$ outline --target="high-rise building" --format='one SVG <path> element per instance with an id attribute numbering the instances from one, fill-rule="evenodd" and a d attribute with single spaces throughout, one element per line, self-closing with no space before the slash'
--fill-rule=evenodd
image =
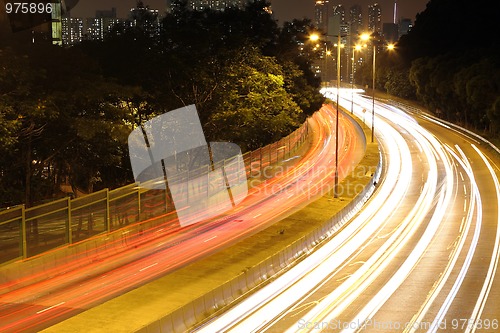
<path id="1" fill-rule="evenodd" d="M 379 4 L 377 3 L 372 4 L 374 5 L 369 5 L 368 8 L 368 30 L 372 32 L 375 32 L 382 33 L 382 19 L 381 8 Z"/>
<path id="2" fill-rule="evenodd" d="M 138 26 L 148 32 L 151 37 L 160 34 L 160 26 L 159 11 L 156 9 L 151 9 L 146 6 L 131 8 L 129 16 L 131 26 Z"/>
<path id="3" fill-rule="evenodd" d="M 412 26 L 412 20 L 407 18 L 402 18 L 399 23 L 399 37 L 406 34 L 411 30 Z"/>
<path id="4" fill-rule="evenodd" d="M 345 10 L 343 5 L 337 5 L 333 7 L 331 16 L 329 18 L 327 33 L 331 42 L 336 42 L 336 39 L 331 39 L 331 37 L 334 37 L 340 34 L 345 35 L 346 24 L 345 15 Z"/>
<path id="5" fill-rule="evenodd" d="M 345 13 L 345 9 L 343 5 L 341 4 L 340 4 L 333 7 L 333 16 L 339 17 L 340 24 L 344 24 L 346 21 Z"/>
<path id="6" fill-rule="evenodd" d="M 62 21 L 63 5 L 60 0 L 56 1 L 52 1 L 51 18 L 52 43 L 55 45 L 62 45 Z"/>
<path id="7" fill-rule="evenodd" d="M 397 24 L 398 20 L 398 4 L 397 0 L 394 0 L 394 6 L 393 19 L 393 23 L 396 24 Z"/>
<path id="8" fill-rule="evenodd" d="M 123 24 L 123 20 L 116 18 L 116 8 L 112 8 L 111 10 L 100 10 L 96 11 L 96 17 L 87 19 L 86 38 L 92 40 L 103 40 L 106 33 L 112 30 L 114 26 L 119 24 Z"/>
<path id="9" fill-rule="evenodd" d="M 349 18 L 348 20 L 350 25 L 350 29 L 352 34 L 360 34 L 363 30 L 363 28 L 362 7 L 359 5 L 353 5 L 349 10 Z"/>
<path id="10" fill-rule="evenodd" d="M 83 19 L 77 18 L 66 17 L 62 19 L 62 41 L 63 45 L 72 45 L 82 42 L 84 34 Z"/>
<path id="11" fill-rule="evenodd" d="M 329 31 L 328 30 L 328 24 L 330 13 L 330 5 L 328 0 L 317 0 L 315 4 L 315 26 L 319 29 L 325 32 Z"/>
<path id="12" fill-rule="evenodd" d="M 218 10 L 222 11 L 228 7 L 232 7 L 243 8 L 250 0 L 188 0 L 187 7 L 193 10 L 202 10 L 207 9 Z M 167 12 L 172 12 L 172 7 L 176 4 L 171 0 L 166 0 Z"/>

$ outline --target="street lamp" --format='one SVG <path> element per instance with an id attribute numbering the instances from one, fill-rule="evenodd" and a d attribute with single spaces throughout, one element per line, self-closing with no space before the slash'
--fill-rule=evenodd
<path id="1" fill-rule="evenodd" d="M 374 140 L 374 123 L 375 115 L 374 117 L 375 103 L 375 91 L 376 69 L 376 46 L 375 41 L 372 41 L 373 49 L 373 57 L 372 78 L 372 126 L 371 141 L 373 144 Z M 361 40 L 366 41 L 367 41 L 372 37 L 367 33 L 365 33 L 360 36 Z"/>
<path id="2" fill-rule="evenodd" d="M 315 34 L 311 34 L 309 37 L 309 39 L 313 42 L 319 41 L 320 37 L 319 35 L 314 33 Z"/>
<path id="3" fill-rule="evenodd" d="M 340 83 L 340 56 L 341 54 L 340 49 L 344 46 L 341 42 L 341 34 L 337 35 L 338 41 L 334 46 L 338 47 L 337 48 L 337 86 L 336 119 L 335 142 L 336 142 L 335 165 L 334 198 L 338 198 L 338 178 L 339 176 L 338 169 L 339 140 L 338 132 L 339 126 L 339 105 Z M 317 34 L 313 34 L 309 37 L 311 41 L 318 41 L 321 37 Z M 330 35 L 325 35 L 328 37 L 335 37 Z"/>
<path id="4" fill-rule="evenodd" d="M 339 106 L 340 84 L 340 73 L 341 67 L 340 58 L 341 54 L 340 50 L 342 46 L 341 41 L 341 36 L 339 33 L 338 37 L 337 48 L 337 90 L 336 113 L 336 130 L 335 134 L 336 140 L 335 166 L 334 194 L 334 198 L 338 198 L 338 179 L 339 175 L 338 170 L 338 165 L 339 143 L 339 137 L 338 133 L 339 127 Z"/>
<path id="5" fill-rule="evenodd" d="M 373 144 L 374 140 L 374 130 L 375 111 L 374 113 L 375 107 L 375 93 L 376 71 L 376 45 L 374 37 L 372 42 L 373 48 L 373 58 L 372 79 L 372 126 L 371 141 Z M 360 36 L 361 40 L 366 41 L 367 41 L 373 37 L 368 34 L 369 33 L 365 33 Z M 394 50 L 395 47 L 394 44 L 389 44 L 387 47 L 388 50 Z"/>

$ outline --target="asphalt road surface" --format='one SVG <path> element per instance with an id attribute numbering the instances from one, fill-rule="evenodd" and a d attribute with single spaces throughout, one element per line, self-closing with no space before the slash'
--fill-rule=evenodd
<path id="1" fill-rule="evenodd" d="M 376 102 L 375 129 L 383 151 L 384 171 L 378 189 L 364 208 L 352 221 L 301 263 L 264 288 L 198 330 L 202 332 L 229 331 L 242 332 L 499 332 L 500 306 L 499 300 L 500 285 L 498 267 L 500 236 L 498 207 L 500 198 L 499 173 L 499 152 L 471 133 L 407 106 L 387 100 Z M 371 99 L 354 94 L 354 111 L 371 126 Z M 351 93 L 348 89 L 341 91 L 341 103 L 346 109 L 351 109 Z M 324 92 L 335 101 L 335 89 Z"/>

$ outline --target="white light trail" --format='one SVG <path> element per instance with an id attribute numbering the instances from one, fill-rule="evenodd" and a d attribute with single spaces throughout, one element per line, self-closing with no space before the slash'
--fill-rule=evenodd
<path id="1" fill-rule="evenodd" d="M 252 295 L 206 326 L 198 330 L 202 332 L 226 331 L 230 329 L 237 331 L 253 331 L 256 323 L 267 323 L 284 312 L 283 306 L 295 303 L 333 270 L 338 267 L 373 234 L 392 212 L 398 201 L 403 198 L 408 186 L 412 169 L 411 160 L 407 144 L 397 132 L 387 125 L 387 145 L 389 150 L 400 151 L 402 155 L 394 154 L 388 166 L 388 173 L 393 174 L 399 174 L 403 177 L 390 177 L 380 184 L 378 194 L 372 200 L 372 208 L 363 210 L 357 218 L 351 222 L 331 240 L 269 285 Z M 377 219 L 373 217 L 379 211 Z M 386 199 L 392 195 L 392 200 Z M 302 279 L 305 275 L 308 279 Z M 407 162 L 402 165 L 403 160 Z"/>
<path id="2" fill-rule="evenodd" d="M 416 332 L 419 325 L 417 324 L 422 322 L 429 309 L 436 299 L 450 277 L 455 267 L 466 241 L 466 237 L 471 226 L 474 210 L 476 201 L 481 211 L 481 203 L 478 190 L 474 179 L 474 175 L 470 164 L 463 153 L 457 145 L 456 147 L 462 156 L 461 160 L 457 154 L 455 154 L 451 148 L 447 147 L 448 151 L 457 161 L 462 167 L 471 181 L 472 192 L 471 201 L 471 206 L 465 222 L 465 230 L 462 222 L 460 229 L 460 235 L 459 242 L 452 253 L 449 261 L 443 273 L 427 297 L 422 307 L 412 319 L 405 332 Z M 466 259 L 459 274 L 456 279 L 454 284 L 433 322 L 431 323 L 429 332 L 434 332 L 439 328 L 439 324 L 443 319 L 461 285 L 469 267 L 479 238 L 482 217 L 479 212 L 476 218 L 476 227 L 474 233 L 473 240 L 468 252 Z"/>
<path id="3" fill-rule="evenodd" d="M 500 214 L 497 212 L 497 228 L 495 238 L 495 242 L 487 274 L 480 293 L 470 319 L 473 323 L 477 323 L 481 316 L 490 292 L 498 266 L 500 255 Z M 479 155 L 487 167 L 495 184 L 497 200 L 496 207 L 500 207 L 500 183 L 496 174 L 493 168 L 486 157 L 484 155 L 473 143 L 472 146 Z M 477 325 L 468 325 L 468 326 L 464 333 L 475 332 L 477 328 Z"/>
<path id="4" fill-rule="evenodd" d="M 464 201 L 464 212 L 468 214 L 461 221 L 458 238 L 448 247 L 451 251 L 443 272 L 432 288 L 418 312 L 413 316 L 405 332 L 415 332 L 413 324 L 421 322 L 453 276 L 453 284 L 434 319 L 429 332 L 434 332 L 447 313 L 465 279 L 477 246 L 481 229 L 482 205 L 479 191 L 471 166 L 463 152 L 456 146 L 460 156 L 449 146 L 444 146 L 436 137 L 419 125 L 414 118 L 394 107 L 388 107 L 376 102 L 376 135 L 382 146 L 387 160 L 387 177 L 380 182 L 378 190 L 358 216 L 342 228 L 338 233 L 302 261 L 262 289 L 254 293 L 202 328 L 198 332 L 228 331 L 243 332 L 265 331 L 278 321 L 294 311 L 310 310 L 300 317 L 300 322 L 315 323 L 329 323 L 337 318 L 397 259 L 419 229 L 425 224 L 423 233 L 393 275 L 367 301 L 358 313 L 352 318 L 351 323 L 365 323 L 372 319 L 379 310 L 405 281 L 418 264 L 433 241 L 453 204 L 457 196 L 459 179 L 470 182 L 470 187 L 463 186 L 464 195 L 469 199 Z M 422 185 L 418 185 L 421 190 L 413 208 L 395 229 L 384 235 L 380 235 L 389 218 L 399 206 L 410 187 L 414 163 L 422 165 Z M 472 317 L 475 321 L 481 317 L 500 259 L 500 227 L 497 227 L 495 245 L 487 275 Z M 324 286 L 334 277 L 340 283 L 336 288 L 316 302 L 302 304 L 303 300 Z M 352 262 L 358 254 L 375 239 L 384 241 L 367 260 Z M 371 110 L 372 101 L 357 95 L 353 110 L 361 119 L 365 116 L 363 110 Z M 475 216 L 475 225 L 472 240 L 457 275 L 453 274 L 465 247 L 467 236 L 472 228 Z M 497 187 L 497 203 L 500 207 L 500 192 L 498 179 L 486 158 L 476 147 L 472 145 L 488 167 Z M 407 141 L 385 119 L 404 128 L 404 134 L 414 147 L 413 151 L 418 153 L 413 161 Z M 351 108 L 351 90 L 340 89 L 341 105 Z M 313 331 L 314 327 L 300 327 L 299 321 L 286 332 Z M 345 266 L 357 267 L 353 274 L 343 277 L 337 275 Z M 424 116 L 427 120 L 451 130 L 455 129 L 430 116 Z M 336 99 L 336 91 L 322 89 L 325 96 Z M 331 154 L 329 140 L 323 146 L 322 154 Z M 342 332 L 358 332 L 362 327 L 351 327 Z M 465 174 L 454 170 L 456 163 L 461 166 Z M 371 126 L 371 117 L 366 117 L 367 126 Z"/>

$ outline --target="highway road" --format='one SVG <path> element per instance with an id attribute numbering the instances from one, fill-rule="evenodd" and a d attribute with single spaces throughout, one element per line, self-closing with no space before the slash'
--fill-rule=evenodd
<path id="1" fill-rule="evenodd" d="M 492 147 L 472 134 L 405 105 L 390 100 L 376 101 L 375 135 L 382 148 L 384 160 L 384 172 L 377 190 L 362 211 L 324 245 L 292 269 L 220 316 L 198 328 L 198 332 L 318 332 L 499 332 L 500 306 L 498 300 L 500 289 L 498 266 L 500 238 L 499 207 L 500 194 L 499 175 L 500 155 Z M 354 111 L 370 125 L 372 100 L 356 93 Z M 347 109 L 351 109 L 351 91 L 341 90 L 341 104 Z M 335 90 L 325 90 L 326 95 L 335 101 Z"/>
<path id="2" fill-rule="evenodd" d="M 332 188 L 335 170 L 332 166 L 335 158 L 335 113 L 331 106 L 325 106 L 308 121 L 313 134 L 311 148 L 301 156 L 294 156 L 298 163 L 276 176 L 251 189 L 248 196 L 242 203 L 218 218 L 182 228 L 174 232 L 167 226 L 160 226 L 153 232 L 154 236 L 129 250 L 80 268 L 68 271 L 55 277 L 6 293 L 0 294 L 0 332 L 38 331 L 103 302 L 196 260 L 234 244 L 239 240 L 253 234 L 288 215 L 325 193 Z M 341 115 L 339 137 L 341 147 L 339 157 L 339 171 L 340 179 L 346 176 L 363 157 L 366 143 L 360 128 L 348 117 Z"/>

